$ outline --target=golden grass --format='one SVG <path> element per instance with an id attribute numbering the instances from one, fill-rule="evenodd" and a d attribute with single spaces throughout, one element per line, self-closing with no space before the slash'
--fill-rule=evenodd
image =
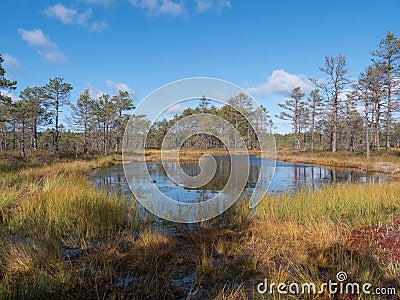
<path id="1" fill-rule="evenodd" d="M 332 222 L 345 227 L 357 227 L 365 225 L 376 225 L 380 222 L 387 223 L 391 223 L 400 210 L 400 185 L 396 182 L 384 182 L 386 183 L 368 184 L 346 184 L 328 185 L 316 190 L 305 190 L 292 194 L 286 193 L 276 196 L 267 196 L 257 208 L 258 216 L 262 219 L 270 219 L 278 221 L 285 221 L 290 220 L 300 223 L 314 223 L 322 221 Z"/>
<path id="2" fill-rule="evenodd" d="M 379 172 L 391 174 L 394 179 L 400 179 L 400 152 L 398 149 L 394 149 L 389 153 L 384 151 L 376 152 L 371 152 L 371 157 L 367 160 L 364 152 L 350 152 L 342 151 L 334 153 L 325 151 L 306 152 L 302 151 L 297 151 L 285 149 L 280 149 L 277 153 L 277 159 L 283 161 L 288 161 L 296 163 L 305 163 L 331 166 L 349 168 L 357 168 L 367 172 Z"/>
<path id="3" fill-rule="evenodd" d="M 345 271 L 353 282 L 369 282 L 378 286 L 400 286 L 400 267 L 380 260 L 367 248 L 355 251 L 348 243 L 348 239 L 353 229 L 377 225 L 391 228 L 400 215 L 400 183 L 395 182 L 365 185 L 361 184 L 341 184 L 334 186 L 325 186 L 318 190 L 304 190 L 294 194 L 285 194 L 278 196 L 267 196 L 257 208 L 257 219 L 250 227 L 249 241 L 244 248 L 251 255 L 256 263 L 255 269 L 263 274 L 271 282 L 312 282 L 318 285 L 329 280 L 334 280 L 337 272 Z"/>
<path id="4" fill-rule="evenodd" d="M 161 161 L 161 152 L 163 153 L 163 157 L 165 161 L 172 161 L 187 162 L 196 161 L 200 159 L 202 155 L 206 154 L 222 156 L 220 155 L 229 155 L 229 151 L 222 149 L 196 149 L 182 148 L 178 150 L 168 150 L 146 149 L 145 152 L 145 161 Z M 248 153 L 252 155 L 257 155 L 259 151 L 253 150 L 249 150 Z M 138 155 L 136 159 L 135 158 L 135 154 L 130 157 L 134 160 L 139 160 L 142 158 Z M 243 154 L 243 151 L 238 151 L 237 154 Z M 141 152 L 134 153 L 138 154 Z"/>
<path id="5" fill-rule="evenodd" d="M 262 281 L 264 277 L 275 282 L 313 282 L 317 284 L 334 279 L 337 271 L 346 271 L 351 279 L 358 282 L 367 281 L 379 286 L 400 286 L 400 266 L 383 262 L 366 249 L 355 250 L 348 247 L 347 239 L 352 230 L 368 225 L 393 226 L 400 209 L 400 184 L 396 182 L 379 183 L 374 185 L 342 184 L 277 196 L 267 196 L 256 209 L 256 213 L 247 207 L 247 201 L 240 201 L 221 216 L 190 229 L 183 225 L 170 224 L 177 232 L 173 234 L 163 234 L 160 227 L 139 223 L 136 205 L 130 206 L 122 198 L 94 187 L 88 182 L 88 175 L 96 168 L 118 162 L 118 158 L 103 158 L 95 160 L 54 163 L 2 173 L 0 184 L 0 298 L 24 299 L 63 298 L 75 299 L 176 298 L 244 299 L 258 296 L 253 283 Z M 187 289 L 179 286 L 185 277 L 194 278 Z M 65 255 L 69 250 L 73 256 Z"/>
<path id="6" fill-rule="evenodd" d="M 80 276 L 75 276 L 75 271 L 64 257 L 63 250 L 72 247 L 81 250 L 97 241 L 106 240 L 107 236 L 117 234 L 121 229 L 132 230 L 137 226 L 135 212 L 126 202 L 114 195 L 108 195 L 106 191 L 97 189 L 91 185 L 87 179 L 87 175 L 96 167 L 114 163 L 114 158 L 105 158 L 99 160 L 86 162 L 82 161 L 54 163 L 40 167 L 23 169 L 7 173 L 0 181 L 1 194 L 0 199 L 0 263 L 0 298 L 42 298 L 55 292 L 62 296 L 66 289 L 71 289 L 78 284 Z"/>
<path id="7" fill-rule="evenodd" d="M 224 286 L 222 290 L 218 293 L 214 299 L 217 300 L 237 300 L 244 299 L 242 300 L 248 299 L 248 296 L 243 286 L 240 285 L 236 287 L 230 287 Z"/>
<path id="8" fill-rule="evenodd" d="M 11 231 L 16 233 L 20 231 L 56 237 L 69 236 L 79 237 L 83 235 L 94 237 L 102 231 L 114 229 L 124 223 L 129 208 L 125 202 L 113 195 L 109 195 L 103 190 L 95 189 L 86 178 L 89 171 L 100 165 L 109 164 L 112 160 L 104 160 L 88 162 L 80 161 L 54 164 L 38 168 L 32 168 L 21 170 L 2 182 L 3 195 L 0 199 L 0 209 L 2 221 Z"/>

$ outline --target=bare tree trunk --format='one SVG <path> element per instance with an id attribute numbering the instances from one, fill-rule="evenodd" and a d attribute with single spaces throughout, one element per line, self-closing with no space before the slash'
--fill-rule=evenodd
<path id="1" fill-rule="evenodd" d="M 365 100 L 365 133 L 366 151 L 366 158 L 369 159 L 370 157 L 370 152 L 369 133 L 369 100 L 367 95 L 366 93 Z"/>
<path id="2" fill-rule="evenodd" d="M 25 120 L 22 120 L 21 123 L 21 155 L 23 159 L 25 156 Z"/>
<path id="3" fill-rule="evenodd" d="M 380 152 L 380 120 L 381 110 L 380 106 L 379 99 L 376 99 L 377 102 L 376 103 L 375 120 L 374 125 L 374 147 L 376 151 Z"/>
<path id="4" fill-rule="evenodd" d="M 294 148 L 295 150 L 299 150 L 300 148 L 300 142 L 299 133 L 299 129 L 297 124 L 295 124 L 295 133 Z"/>
<path id="5" fill-rule="evenodd" d="M 295 99 L 295 105 L 294 118 L 295 116 L 294 125 L 295 129 L 294 136 L 295 140 L 294 141 L 294 148 L 295 150 L 299 150 L 301 146 L 300 143 L 300 119 L 299 106 L 298 99 Z"/>
<path id="6" fill-rule="evenodd" d="M 315 138 L 314 134 L 315 124 L 315 108 L 314 108 L 312 113 L 311 126 L 311 138 L 310 151 L 313 152 L 314 152 L 314 144 Z"/>
<path id="7" fill-rule="evenodd" d="M 1 129 L 2 139 L 0 142 L 0 149 L 1 151 L 5 151 L 6 149 L 6 137 L 7 139 L 6 134 L 6 125 L 4 122 L 4 128 Z"/>
<path id="8" fill-rule="evenodd" d="M 332 132 L 332 137 L 331 148 L 332 152 L 336 152 L 337 150 L 337 133 L 338 111 L 338 98 L 337 100 L 338 95 L 335 95 L 333 110 L 333 122 L 332 127 L 333 125 Z"/>
<path id="9" fill-rule="evenodd" d="M 33 145 L 32 145 L 34 150 L 37 150 L 38 139 L 37 132 L 37 118 L 34 118 L 33 123 Z"/>
<path id="10" fill-rule="evenodd" d="M 106 125 L 104 122 L 103 127 L 103 150 L 105 155 L 107 155 L 107 134 Z"/>
<path id="11" fill-rule="evenodd" d="M 13 120 L 13 149 L 15 150 L 17 148 L 16 143 L 16 120 Z"/>
<path id="12" fill-rule="evenodd" d="M 56 96 L 55 105 L 55 159 L 58 160 L 60 159 L 59 150 L 59 104 L 58 95 Z"/>
<path id="13" fill-rule="evenodd" d="M 390 68 L 389 68 L 387 76 L 388 83 L 387 100 L 387 111 L 386 130 L 386 151 L 390 153 L 391 147 L 391 101 L 391 77 Z M 390 67 L 390 62 L 389 65 Z"/>
<path id="14" fill-rule="evenodd" d="M 87 121 L 87 117 L 85 114 L 84 119 L 84 133 L 83 150 L 84 154 L 87 155 L 88 153 L 88 130 Z"/>
<path id="15" fill-rule="evenodd" d="M 4 150 L 7 150 L 8 143 L 7 134 L 7 126 L 5 123 L 4 136 Z"/>

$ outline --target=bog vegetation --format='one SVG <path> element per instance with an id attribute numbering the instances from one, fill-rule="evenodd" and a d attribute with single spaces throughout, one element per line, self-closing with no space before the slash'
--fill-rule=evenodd
<path id="1" fill-rule="evenodd" d="M 269 282 L 311 282 L 318 285 L 336 278 L 338 271 L 347 272 L 350 282 L 367 282 L 379 287 L 400 287 L 400 258 L 398 238 L 400 199 L 400 185 L 392 182 L 371 185 L 344 184 L 277 196 L 269 196 L 254 210 L 248 208 L 248 199 L 243 199 L 219 218 L 194 225 L 170 224 L 145 213 L 134 199 L 125 199 L 91 185 L 87 177 L 94 168 L 112 165 L 117 157 L 106 157 L 88 161 L 74 161 L 45 164 L 34 161 L 18 170 L 7 161 L 2 161 L 0 184 L 0 299 L 178 299 L 244 299 L 261 297 L 256 288 L 257 284 L 267 278 Z M 329 296 L 327 290 L 320 296 Z M 275 291 L 273 298 L 279 298 Z"/>

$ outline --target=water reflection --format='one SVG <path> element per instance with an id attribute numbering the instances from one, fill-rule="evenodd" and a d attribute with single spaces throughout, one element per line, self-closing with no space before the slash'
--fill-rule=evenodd
<path id="1" fill-rule="evenodd" d="M 382 175 L 362 173 L 356 170 L 346 169 L 339 169 L 317 166 L 302 164 L 298 164 L 278 161 L 276 164 L 275 173 L 269 191 L 270 193 L 277 194 L 285 192 L 295 192 L 303 188 L 307 187 L 315 189 L 327 184 L 333 184 L 342 182 L 357 183 L 355 182 L 370 183 L 376 183 L 384 181 L 385 177 Z M 204 201 L 211 198 L 221 191 L 227 183 L 229 178 L 232 162 L 228 156 L 215 156 L 217 163 L 216 174 L 211 181 L 202 187 L 196 188 L 187 188 L 172 182 L 166 174 L 161 162 L 147 162 L 146 164 L 152 179 L 157 183 L 145 182 L 140 182 L 144 194 L 149 189 L 154 185 L 167 196 L 180 202 Z M 94 174 L 93 179 L 94 183 L 121 194 L 126 195 L 128 200 L 132 198 L 132 194 L 127 183 L 122 165 L 116 165 L 109 167 L 100 169 Z M 250 162 L 249 177 L 244 189 L 250 193 L 255 187 L 260 169 L 261 163 L 261 159 L 251 155 Z M 191 176 L 199 175 L 200 169 L 197 162 L 185 162 L 180 165 L 185 173 Z M 130 176 L 134 176 L 136 180 L 143 175 L 134 172 L 140 162 L 133 162 L 128 166 L 131 169 Z M 172 169 L 177 166 L 178 162 L 168 162 L 168 168 Z M 273 162 L 266 160 L 266 164 Z M 234 157 L 232 159 L 240 159 Z"/>

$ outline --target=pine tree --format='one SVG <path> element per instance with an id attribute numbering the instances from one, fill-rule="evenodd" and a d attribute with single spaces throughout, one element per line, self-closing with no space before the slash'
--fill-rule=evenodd
<path id="1" fill-rule="evenodd" d="M 114 123 L 115 133 L 115 152 L 117 153 L 120 149 L 123 134 L 125 126 L 129 118 L 129 117 L 123 114 L 124 111 L 128 111 L 134 109 L 134 106 L 130 97 L 129 92 L 125 91 L 119 91 L 118 95 L 112 97 L 112 101 L 114 102 L 116 112 L 115 125 Z"/>
<path id="2" fill-rule="evenodd" d="M 91 114 L 93 115 L 98 127 L 101 138 L 102 146 L 102 150 L 105 156 L 109 153 L 111 146 L 111 130 L 114 124 L 116 116 L 116 108 L 115 104 L 112 100 L 112 97 L 108 94 L 104 94 L 99 98 L 94 100 L 92 104 L 91 110 Z"/>
<path id="3" fill-rule="evenodd" d="M 83 130 L 83 151 L 86 156 L 89 152 L 89 147 L 90 125 L 90 120 L 92 116 L 93 99 L 90 97 L 88 88 L 79 96 L 76 105 L 71 104 L 71 108 L 73 112 L 73 124 L 79 130 Z"/>
<path id="4" fill-rule="evenodd" d="M 20 94 L 20 99 L 26 102 L 30 109 L 31 116 L 30 123 L 30 127 L 32 132 L 31 139 L 31 149 L 37 150 L 38 146 L 38 126 L 45 125 L 49 124 L 49 120 L 50 116 L 46 111 L 44 107 L 44 95 L 43 88 L 39 87 L 32 87 L 34 88 L 26 87 Z"/>
<path id="5" fill-rule="evenodd" d="M 311 137 L 310 146 L 310 151 L 312 152 L 314 151 L 315 141 L 315 128 L 318 116 L 319 116 L 322 111 L 323 105 L 322 97 L 321 97 L 318 89 L 315 89 L 310 92 L 307 105 L 309 106 L 310 114 L 310 121 L 311 125 L 310 130 Z"/>
<path id="6" fill-rule="evenodd" d="M 305 94 L 301 92 L 301 88 L 296 86 L 291 92 L 291 97 L 285 100 L 285 102 L 277 105 L 286 110 L 277 115 L 278 118 L 291 121 L 293 127 L 294 139 L 294 149 L 299 151 L 300 147 L 300 129 L 302 114 L 302 109 L 305 104 L 302 100 Z"/>
<path id="7" fill-rule="evenodd" d="M 31 108 L 27 102 L 23 100 L 19 100 L 11 104 L 13 105 L 12 106 L 11 113 L 12 118 L 17 126 L 20 125 L 20 145 L 21 155 L 24 159 L 25 155 L 25 140 L 26 126 L 29 121 L 32 117 L 32 113 Z"/>
<path id="8" fill-rule="evenodd" d="M 391 143 L 391 126 L 393 114 L 393 100 L 392 96 L 395 89 L 398 84 L 398 79 L 396 78 L 399 74 L 400 48 L 400 41 L 392 32 L 388 31 L 385 38 L 381 40 L 378 45 L 378 49 L 371 53 L 376 57 L 375 63 L 379 66 L 383 73 L 385 77 L 386 93 L 386 151 L 390 153 Z"/>
<path id="9" fill-rule="evenodd" d="M 0 53 L 0 104 L 10 104 L 11 102 L 11 98 L 5 93 L 1 90 L 11 91 L 16 89 L 16 86 L 17 82 L 5 78 L 5 74 L 6 72 L 2 65 L 4 61 Z"/>
<path id="10" fill-rule="evenodd" d="M 0 113 L 1 111 L 0 118 L 0 127 L 2 138 L 0 142 L 0 150 L 7 150 L 7 121 L 10 116 L 11 106 L 11 97 L 8 95 L 8 91 L 12 91 L 16 89 L 17 81 L 12 81 L 6 78 L 5 77 L 6 72 L 2 65 L 4 61 L 0 53 Z"/>
<path id="11" fill-rule="evenodd" d="M 55 159 L 58 160 L 60 159 L 59 148 L 59 116 L 63 105 L 69 104 L 69 100 L 70 92 L 73 88 L 71 84 L 63 82 L 64 78 L 56 77 L 49 80 L 49 82 L 44 86 L 44 90 L 46 102 L 47 107 L 52 111 L 52 116 L 55 122 L 55 136 L 54 140 L 55 152 Z"/>

